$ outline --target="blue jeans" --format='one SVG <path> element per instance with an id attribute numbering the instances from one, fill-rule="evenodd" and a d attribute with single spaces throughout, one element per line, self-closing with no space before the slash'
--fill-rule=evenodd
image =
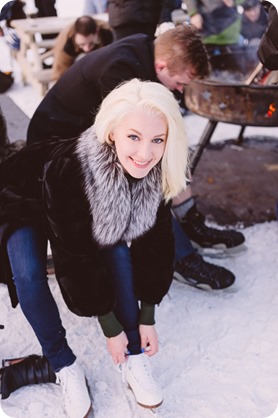
<path id="1" fill-rule="evenodd" d="M 191 242 L 183 230 L 179 222 L 172 216 L 173 232 L 174 232 L 175 242 L 175 262 L 177 262 L 183 258 L 195 252 L 195 250 L 192 245 Z"/>
<path id="2" fill-rule="evenodd" d="M 24 314 L 34 331 L 41 345 L 43 353 L 48 359 L 54 371 L 57 372 L 62 368 L 71 364 L 75 361 L 75 356 L 67 343 L 65 330 L 62 325 L 58 309 L 49 287 L 46 269 L 47 243 L 46 239 L 34 227 L 24 227 L 15 231 L 8 240 L 7 244 L 7 248 L 14 281 L 20 305 Z"/>
<path id="3" fill-rule="evenodd" d="M 139 354 L 141 351 L 141 341 L 139 331 L 139 325 L 138 321 L 139 315 L 139 310 L 138 301 L 134 293 L 132 265 L 130 251 L 126 243 L 122 242 L 114 246 L 103 250 L 104 259 L 106 263 L 106 267 L 113 284 L 116 298 L 116 302 L 114 310 L 114 314 L 123 327 L 125 333 L 129 342 L 128 347 L 130 354 Z"/>
<path id="4" fill-rule="evenodd" d="M 54 371 L 58 371 L 62 368 L 73 363 L 76 358 L 69 346 L 66 339 L 66 331 L 62 325 L 58 309 L 49 287 L 46 269 L 46 239 L 32 226 L 17 229 L 8 239 L 7 248 L 14 280 L 21 309 L 36 335 L 41 345 L 43 353 L 48 359 Z M 141 346 L 138 323 L 139 309 L 138 302 L 134 294 L 132 266 L 129 249 L 126 244 L 122 243 L 108 249 L 103 252 L 115 290 L 116 298 L 116 304 L 114 313 L 126 332 L 129 343 L 128 348 L 133 355 L 141 352 Z M 179 222 L 173 219 L 173 226 L 176 242 L 176 261 L 195 251 L 180 225 Z"/>

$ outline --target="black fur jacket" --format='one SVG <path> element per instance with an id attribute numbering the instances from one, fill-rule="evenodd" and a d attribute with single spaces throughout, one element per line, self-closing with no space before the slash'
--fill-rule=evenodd
<path id="1" fill-rule="evenodd" d="M 114 293 L 102 257 L 102 248 L 122 241 L 131 242 L 130 248 L 133 265 L 135 289 L 138 300 L 151 304 L 159 304 L 171 285 L 174 259 L 174 241 L 172 230 L 170 203 L 165 204 L 161 192 L 161 174 L 159 165 L 153 168 L 146 178 L 138 180 L 128 178 L 119 163 L 113 148 L 107 144 L 101 145 L 97 140 L 92 127 L 87 130 L 79 140 L 74 139 L 44 142 L 31 145 L 26 147 L 0 165 L 0 280 L 8 284 L 13 306 L 18 302 L 13 288 L 9 264 L 6 252 L 6 240 L 13 229 L 26 224 L 36 225 L 50 241 L 56 276 L 64 298 L 70 310 L 79 315 L 84 316 L 102 315 L 111 311 L 114 305 Z"/>

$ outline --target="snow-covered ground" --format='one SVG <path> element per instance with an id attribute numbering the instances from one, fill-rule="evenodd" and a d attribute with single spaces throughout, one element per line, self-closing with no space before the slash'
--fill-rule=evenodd
<path id="1" fill-rule="evenodd" d="M 154 415 L 161 418 L 264 418 L 273 414 L 278 402 L 278 222 L 270 222 L 243 229 L 248 250 L 235 258 L 214 259 L 213 262 L 226 267 L 234 272 L 237 279 L 235 284 L 227 290 L 206 292 L 173 281 L 169 294 L 158 307 L 156 317 L 161 351 L 152 360 L 155 375 L 163 388 L 164 402 Z M 70 343 L 85 370 L 92 396 L 94 413 L 89 418 L 145 418 L 154 416 L 152 412 L 137 406 L 131 391 L 125 387 L 106 350 L 105 340 L 95 319 L 79 318 L 68 311 L 62 299 L 54 277 L 50 277 L 50 285 L 58 304 Z M 13 393 L 7 400 L 1 401 L 0 417 L 9 416 L 15 418 L 66 418 L 63 406 L 60 387 L 54 383 L 23 388 Z M 40 352 L 40 347 L 19 307 L 12 309 L 9 303 L 6 285 L 0 284 L 0 323 L 5 325 L 4 330 L 0 330 L 0 359 L 22 356 Z M 41 99 L 33 87 L 21 85 L 19 70 L 13 62 L 16 78 L 15 84 L 7 93 L 30 118 Z M 190 142 L 194 145 L 199 138 L 207 121 L 195 115 L 184 117 Z M 77 16 L 82 13 L 82 1 L 57 0 L 57 7 L 60 15 Z M 240 127 L 219 123 L 212 141 L 237 137 Z M 246 135 L 266 135 L 278 137 L 278 128 L 246 128 Z M 0 44 L 1 56 L 0 67 L 9 65 L 9 61 L 4 59 L 6 49 Z M 0 9 L 5 2 L 0 2 Z M 278 411 L 273 417 L 278 417 Z"/>
<path id="2" fill-rule="evenodd" d="M 161 418 L 263 418 L 272 414 L 278 402 L 278 282 L 277 278 L 278 264 L 278 226 L 276 222 L 253 226 L 244 230 L 248 250 L 235 258 L 228 258 L 214 261 L 232 270 L 237 275 L 236 283 L 228 290 L 205 292 L 173 281 L 168 295 L 157 309 L 157 327 L 160 343 L 160 351 L 152 360 L 154 372 L 164 391 L 164 402 L 155 415 Z M 69 342 L 86 372 L 92 396 L 95 418 L 150 418 L 153 413 L 137 406 L 132 394 L 124 385 L 106 350 L 104 338 L 95 319 L 79 318 L 68 311 L 62 299 L 55 280 L 51 276 L 50 284 L 59 307 L 63 322 L 67 330 Z M 0 404 L 7 415 L 14 418 L 65 418 L 60 387 L 52 384 L 21 388 Z M 40 352 L 40 348 L 19 307 L 12 309 L 9 304 L 5 285 L 0 285 L 1 321 L 6 327 L 1 332 L 0 358 L 16 357 Z"/>

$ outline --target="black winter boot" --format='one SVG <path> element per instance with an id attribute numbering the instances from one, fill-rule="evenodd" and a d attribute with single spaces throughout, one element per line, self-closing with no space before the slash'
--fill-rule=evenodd
<path id="1" fill-rule="evenodd" d="M 203 260 L 202 256 L 195 252 L 185 257 L 175 264 L 174 278 L 179 281 L 201 289 L 222 289 L 226 288 L 230 286 L 234 283 L 235 279 L 233 273 L 223 267 L 209 263 Z"/>
<path id="2" fill-rule="evenodd" d="M 243 234 L 237 231 L 228 229 L 224 230 L 208 227 L 205 223 L 205 219 L 204 215 L 200 213 L 195 204 L 186 214 L 180 222 L 183 229 L 195 248 L 197 248 L 200 253 L 209 256 L 218 256 L 222 254 L 227 255 L 237 254 L 245 250 L 247 248 L 244 244 L 245 238 Z"/>
<path id="3" fill-rule="evenodd" d="M 12 392 L 23 386 L 34 384 L 45 383 L 56 383 L 56 376 L 49 363 L 46 357 L 37 355 L 31 355 L 27 357 L 22 359 L 17 359 L 15 363 L 4 367 L 0 369 L 0 392 L 2 399 L 7 399 Z"/>

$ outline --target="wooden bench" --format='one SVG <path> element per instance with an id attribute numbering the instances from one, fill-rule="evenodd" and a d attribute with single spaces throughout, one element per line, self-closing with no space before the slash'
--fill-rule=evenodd
<path id="1" fill-rule="evenodd" d="M 33 73 L 32 78 L 33 76 L 33 84 L 37 84 L 37 88 L 39 89 L 41 95 L 44 96 L 47 92 L 53 83 L 54 83 L 52 79 L 52 69 L 44 69 Z"/>

